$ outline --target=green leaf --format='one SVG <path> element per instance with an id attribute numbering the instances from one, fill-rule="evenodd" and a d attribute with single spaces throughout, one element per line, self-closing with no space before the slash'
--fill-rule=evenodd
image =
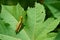
<path id="1" fill-rule="evenodd" d="M 45 0 L 45 3 L 48 4 L 60 3 L 60 0 Z"/>
<path id="2" fill-rule="evenodd" d="M 30 38 L 31 38 L 31 40 L 43 40 L 44 34 L 46 37 L 47 33 L 51 32 L 52 30 L 54 30 L 57 26 L 59 24 L 59 21 L 57 19 L 56 20 L 54 18 L 49 18 L 44 22 L 44 18 L 45 18 L 45 11 L 44 11 L 45 9 L 44 9 L 43 5 L 40 5 L 38 3 L 36 4 L 35 8 L 28 8 L 27 15 L 28 17 L 27 17 L 27 25 L 28 27 L 26 27 L 26 30 Z M 39 9 L 40 11 L 38 11 Z M 41 8 L 40 8 L 41 7 Z M 41 9 L 41 10 L 40 9 Z"/>
<path id="3" fill-rule="evenodd" d="M 47 5 L 52 13 L 56 18 L 59 18 L 60 16 L 60 11 L 57 9 L 49 5 Z"/>
<path id="4" fill-rule="evenodd" d="M 50 5 L 59 10 L 60 10 L 60 0 L 45 0 L 45 5 Z"/>
<path id="5" fill-rule="evenodd" d="M 54 17 L 59 19 L 60 21 L 60 11 L 52 6 L 48 5 L 47 5 L 50 10 L 54 16 Z"/>
<path id="6" fill-rule="evenodd" d="M 27 13 L 27 27 L 25 29 L 28 35 L 31 39 L 31 40 L 35 40 L 36 38 L 40 33 L 39 30 L 40 32 L 40 25 L 43 21 L 44 23 L 45 15 L 45 11 L 44 6 L 38 3 L 35 3 L 35 7 L 33 8 L 28 8 Z"/>
<path id="7" fill-rule="evenodd" d="M 14 7 L 6 6 L 6 5 L 2 5 L 2 12 L 1 12 L 1 16 L 3 19 L 4 22 L 10 24 L 10 26 L 7 27 L 5 26 L 4 30 L 2 31 L 3 33 L 8 32 L 6 34 L 3 35 L 7 35 L 13 37 L 16 36 L 17 38 L 21 38 L 21 40 L 29 40 L 29 38 L 24 29 L 21 32 L 20 31 L 18 35 L 17 36 L 15 31 L 16 30 L 16 27 L 18 22 L 17 20 L 18 20 L 17 15 L 18 15 L 18 17 L 23 16 L 27 14 L 24 14 L 25 13 L 24 10 L 22 9 L 22 7 L 20 7 L 20 5 L 19 5 L 15 7 L 13 6 Z M 16 9 L 18 9 L 19 10 L 18 13 L 15 13 L 17 10 Z M 2 26 L 0 26 L 0 27 L 2 27 L 1 29 L 3 29 L 4 26 L 2 25 Z M 17 15 L 14 15 L 14 14 L 17 14 Z M 15 12 L 14 10 L 16 10 Z M 12 11 L 14 12 L 12 13 Z M 6 29 L 7 31 L 5 31 Z M 0 33 L 1 35 L 2 33 Z M 23 13 L 22 10 L 23 10 Z M 13 9 L 15 9 L 13 10 Z M 10 31 L 12 31 L 10 32 Z M 12 8 L 12 9 L 11 8 Z M 11 9 L 11 10 L 10 9 Z M 10 10 L 10 11 L 9 10 Z M 23 15 L 24 14 L 24 15 Z M 12 33 L 12 34 L 11 34 Z"/>
<path id="8" fill-rule="evenodd" d="M 43 29 L 43 31 L 41 31 L 41 32 L 37 38 L 37 40 L 41 39 L 42 40 L 43 40 L 44 37 L 50 32 L 56 28 L 59 23 L 59 21 L 57 20 L 52 19 L 54 18 L 49 18 L 43 23 L 44 24 L 40 26 L 42 27 L 41 30 Z"/>
<path id="9" fill-rule="evenodd" d="M 4 8 L 6 10 L 11 14 L 19 21 L 20 21 L 19 18 L 20 20 L 20 16 L 25 16 L 26 14 L 23 8 L 18 4 L 15 6 L 14 6 L 2 5 L 4 11 Z"/>
<path id="10" fill-rule="evenodd" d="M 20 39 L 15 37 L 7 36 L 9 35 L 4 35 L 0 34 L 0 40 L 22 40 Z"/>
<path id="11" fill-rule="evenodd" d="M 56 40 L 60 40 L 60 32 L 59 32 L 55 39 Z"/>
<path id="12" fill-rule="evenodd" d="M 44 39 L 45 40 L 55 40 L 55 39 L 57 35 L 57 33 L 49 33 L 49 35 L 48 33 Z"/>
<path id="13" fill-rule="evenodd" d="M 0 36 L 2 38 L 1 36 L 3 36 L 3 35 L 6 36 L 7 38 L 6 40 L 9 38 L 11 38 L 12 39 L 13 38 L 13 40 L 16 38 L 18 39 L 21 39 L 21 40 L 44 40 L 45 39 L 45 40 L 48 40 L 49 39 L 50 40 L 50 37 L 53 40 L 56 37 L 57 34 L 54 33 L 55 35 L 53 35 L 50 32 L 53 31 L 57 26 L 59 24 L 59 20 L 58 19 L 54 19 L 54 18 L 49 18 L 45 21 L 45 16 L 47 15 L 45 14 L 45 9 L 43 5 L 38 3 L 35 3 L 35 7 L 31 8 L 29 6 L 27 12 L 24 11 L 24 9 L 18 4 L 16 6 L 6 6 L 6 5 L 2 5 L 2 12 L 1 12 L 1 16 L 3 18 L 3 21 L 1 22 L 0 27 L 2 31 L 2 33 L 0 32 L 0 34 L 3 34 Z M 16 35 L 15 29 L 16 30 L 16 25 L 17 25 L 20 16 L 23 16 L 24 23 L 23 24 L 25 23 L 25 25 L 23 29 Z M 5 40 L 5 37 L 3 37 L 3 40 Z M 27 16 L 26 16 L 26 13 L 27 13 Z M 52 35 L 52 37 L 50 35 Z M 8 26 L 8 25 L 10 25 Z M 48 35 L 48 34 L 50 34 Z M 45 38 L 43 39 L 43 38 Z M 6 33 L 5 33 L 6 32 Z M 4 33 L 5 33 L 5 34 Z"/>

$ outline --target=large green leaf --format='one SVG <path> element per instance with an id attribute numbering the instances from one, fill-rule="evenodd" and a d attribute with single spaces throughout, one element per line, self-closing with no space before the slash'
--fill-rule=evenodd
<path id="1" fill-rule="evenodd" d="M 16 6 L 6 6 L 6 5 L 2 5 L 2 12 L 1 12 L 1 16 L 3 18 L 3 21 L 2 20 L 0 26 L 2 33 L 0 32 L 0 34 L 3 34 L 0 37 L 4 36 L 3 37 L 6 36 L 6 39 L 10 40 L 8 38 L 9 38 L 11 39 L 14 40 L 16 38 L 18 39 L 18 38 L 22 40 L 44 40 L 45 39 L 45 40 L 48 40 L 49 39 L 50 40 L 50 38 L 53 40 L 56 37 L 57 34 L 56 33 L 52 33 L 52 34 L 50 32 L 53 31 L 57 26 L 59 24 L 59 20 L 58 19 L 54 19 L 54 18 L 48 18 L 46 21 L 44 21 L 46 14 L 45 14 L 45 9 L 43 5 L 38 3 L 35 3 L 35 7 L 32 8 L 28 7 L 28 9 L 26 13 L 23 8 L 18 4 Z M 23 24 L 25 23 L 25 25 L 24 28 L 16 35 L 15 29 L 16 30 L 16 26 L 19 20 L 19 18 L 20 16 L 23 16 L 24 23 Z M 6 26 L 7 24 L 9 24 L 9 26 Z M 5 38 L 3 38 L 3 40 L 5 40 Z M 55 35 L 52 35 L 52 34 L 55 34 Z M 52 37 L 49 36 L 52 35 Z M 27 14 L 27 17 L 26 14 Z M 7 32 L 5 33 L 5 32 Z M 43 38 L 45 38 L 43 39 Z M 17 20 L 18 20 L 18 21 Z M 49 35 L 48 35 L 49 34 Z M 1 38 L 2 39 L 2 38 Z M 13 38 L 13 39 L 12 38 Z"/>
<path id="2" fill-rule="evenodd" d="M 28 35 L 26 33 L 24 29 L 17 36 L 15 30 L 16 30 L 16 25 L 17 25 L 18 21 L 17 21 L 18 19 L 16 19 L 16 15 L 14 15 L 14 13 L 15 11 L 13 9 L 11 9 L 12 7 L 10 8 L 10 6 L 9 7 L 4 5 L 2 5 L 2 12 L 1 12 L 1 16 L 3 18 L 3 20 L 5 23 L 8 23 L 10 26 L 8 26 L 7 27 L 5 26 L 4 30 L 2 31 L 4 34 L 6 31 L 5 30 L 8 29 L 6 35 L 11 35 L 11 37 L 21 38 L 22 40 L 29 40 Z M 25 13 L 24 12 L 22 13 L 22 7 L 18 7 L 17 6 L 15 7 L 13 6 L 14 9 L 17 11 L 16 9 L 18 9 L 19 11 L 18 12 L 20 12 L 20 13 L 15 13 L 15 14 L 18 14 L 18 17 L 17 18 L 19 18 L 20 16 L 25 16 L 21 14 Z M 3 29 L 4 26 L 2 25 L 2 26 L 0 26 L 0 27 L 2 27 L 1 29 Z M 14 12 L 12 13 L 12 11 Z M 1 35 L 2 33 L 0 33 Z M 11 33 L 13 33 L 12 35 Z M 18 5 L 19 6 L 19 5 Z M 9 10 L 8 10 L 9 9 Z M 20 10 L 19 9 L 20 9 Z M 21 12 L 20 11 L 21 11 Z M 9 29 L 8 28 L 9 28 Z M 11 31 L 11 32 L 10 31 Z"/>
<path id="3" fill-rule="evenodd" d="M 44 9 L 43 5 L 39 5 L 39 4 L 38 5 L 36 4 L 35 8 L 28 8 L 28 11 L 27 11 L 27 25 L 28 27 L 26 27 L 26 30 L 31 39 L 31 40 L 43 40 L 44 35 L 47 35 L 47 33 L 51 32 L 52 30 L 54 30 L 57 26 L 59 24 L 59 21 L 54 19 L 54 18 L 50 18 L 48 19 L 44 22 L 44 18 L 45 18 L 45 9 Z M 41 6 L 39 7 L 39 6 Z M 41 8 L 40 8 L 41 7 Z M 39 11 L 38 11 L 39 10 Z"/>
<path id="4" fill-rule="evenodd" d="M 44 21 L 45 17 L 45 10 L 43 6 L 44 5 L 42 5 L 38 3 L 36 3 L 35 8 L 28 8 L 27 15 L 27 25 L 26 29 L 27 33 L 31 39 L 31 40 L 35 40 L 36 38 L 39 34 L 40 28 L 39 29 L 40 26 L 39 25 Z"/>

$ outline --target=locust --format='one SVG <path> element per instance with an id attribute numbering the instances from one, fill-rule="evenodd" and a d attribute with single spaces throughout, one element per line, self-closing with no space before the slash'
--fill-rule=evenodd
<path id="1" fill-rule="evenodd" d="M 24 17 L 20 16 L 20 20 L 17 25 L 16 30 L 15 29 L 16 34 L 19 33 L 19 32 L 21 29 L 23 25 L 22 20 L 23 22 L 23 18 Z"/>

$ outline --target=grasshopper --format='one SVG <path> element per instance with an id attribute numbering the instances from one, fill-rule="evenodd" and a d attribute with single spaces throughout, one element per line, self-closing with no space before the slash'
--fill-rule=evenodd
<path id="1" fill-rule="evenodd" d="M 19 21 L 15 32 L 18 33 L 21 29 L 23 25 L 22 20 L 23 22 L 23 18 L 24 17 L 20 16 L 20 21 Z"/>

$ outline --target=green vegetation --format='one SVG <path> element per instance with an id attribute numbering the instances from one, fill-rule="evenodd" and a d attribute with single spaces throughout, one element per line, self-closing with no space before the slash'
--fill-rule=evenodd
<path id="1" fill-rule="evenodd" d="M 60 1 L 58 0 L 0 0 L 0 40 L 60 40 Z M 19 18 L 22 16 L 23 17 L 23 21 L 21 22 L 24 23 L 20 25 L 22 25 L 20 29 L 18 30 L 20 30 L 16 35 L 16 26 L 17 28 L 20 24 L 17 23 L 22 20 Z"/>

